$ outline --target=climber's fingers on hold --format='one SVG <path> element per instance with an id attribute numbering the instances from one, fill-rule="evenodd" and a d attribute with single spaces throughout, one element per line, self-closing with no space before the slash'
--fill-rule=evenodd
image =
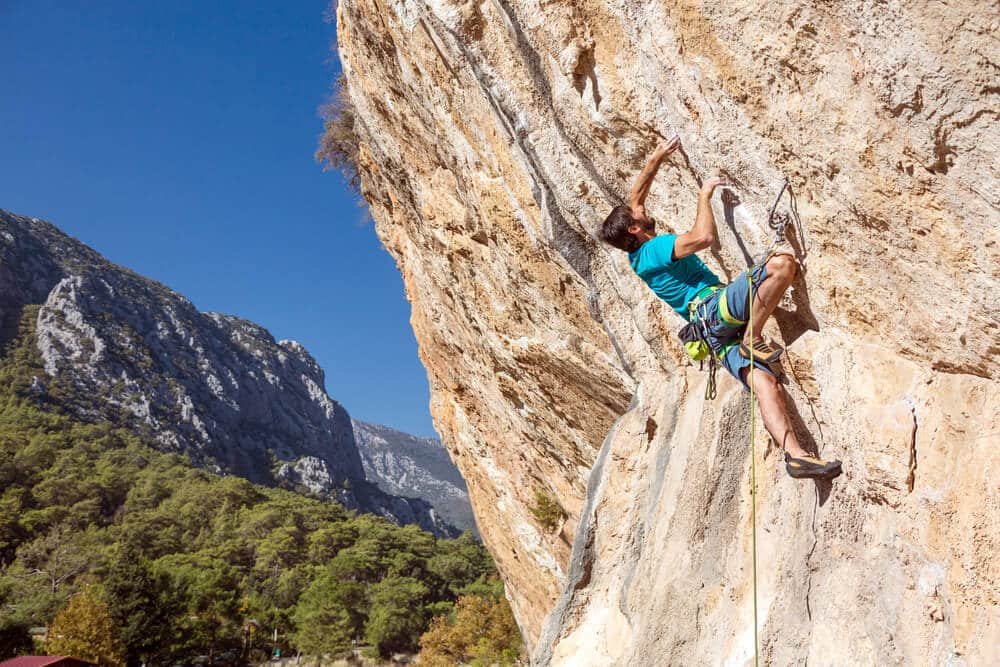
<path id="1" fill-rule="evenodd" d="M 719 175 L 721 176 L 713 176 L 705 180 L 702 187 L 702 190 L 710 194 L 718 187 L 731 187 L 731 182 L 727 177 Z"/>
<path id="2" fill-rule="evenodd" d="M 678 135 L 674 134 L 665 140 L 661 140 L 657 146 L 657 151 L 665 156 L 677 150 L 680 146 L 680 140 Z"/>

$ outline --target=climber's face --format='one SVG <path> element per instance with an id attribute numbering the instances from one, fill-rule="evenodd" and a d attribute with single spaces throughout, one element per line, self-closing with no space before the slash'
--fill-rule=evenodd
<path id="1" fill-rule="evenodd" d="M 644 242 L 656 236 L 655 228 L 656 222 L 652 217 L 644 215 L 642 217 L 634 218 L 634 223 L 628 227 L 629 233 L 635 236 L 640 242 Z"/>

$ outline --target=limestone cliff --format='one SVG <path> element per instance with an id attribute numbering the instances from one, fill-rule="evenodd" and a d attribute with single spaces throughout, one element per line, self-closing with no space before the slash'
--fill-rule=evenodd
<path id="1" fill-rule="evenodd" d="M 660 222 L 683 231 L 694 221 L 695 191 L 704 176 L 722 171 L 735 182 L 734 197 L 715 201 L 720 244 L 702 256 L 719 275 L 729 280 L 771 241 L 766 215 L 784 177 L 790 179 L 800 220 L 790 239 L 804 267 L 769 333 L 788 346 L 785 374 L 799 429 L 823 454 L 843 458 L 845 475 L 830 486 L 792 481 L 758 427 L 761 646 L 770 663 L 981 663 L 999 657 L 1000 425 L 997 418 L 1000 326 L 997 315 L 1000 184 L 996 173 L 998 72 L 997 13 L 975 2 L 697 3 L 688 1 L 339 0 L 338 46 L 354 111 L 362 188 L 382 240 L 398 262 L 413 309 L 412 322 L 431 384 L 434 423 L 467 482 L 479 527 L 506 580 L 513 609 L 539 664 L 742 664 L 752 656 L 748 398 L 726 378 L 714 403 L 701 400 L 706 377 L 686 362 L 673 334 L 679 319 L 632 274 L 624 255 L 595 241 L 595 228 L 624 194 L 657 140 L 677 131 L 685 147 L 661 172 L 647 205 Z M 556 499 L 566 515 L 552 532 L 537 524 L 530 511 L 538 489 Z"/>

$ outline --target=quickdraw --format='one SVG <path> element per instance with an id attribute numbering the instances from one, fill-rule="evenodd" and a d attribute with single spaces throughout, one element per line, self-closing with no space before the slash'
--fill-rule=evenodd
<path id="1" fill-rule="evenodd" d="M 781 188 L 770 210 L 768 218 L 768 225 L 775 234 L 774 244 L 780 243 L 784 240 L 786 228 L 790 221 L 790 217 L 787 211 L 776 212 L 777 206 L 786 189 L 790 190 L 790 185 L 789 180 L 785 178 Z"/>
<path id="2" fill-rule="evenodd" d="M 771 244 L 758 264 L 764 261 L 773 254 L 778 245 L 785 242 L 787 227 L 794 222 L 797 237 L 805 250 L 805 237 L 798 211 L 793 189 L 787 176 L 783 181 L 781 188 L 768 214 L 768 226 L 773 233 L 774 237 Z M 786 190 L 789 194 L 789 205 L 788 210 L 778 211 L 777 208 Z"/>

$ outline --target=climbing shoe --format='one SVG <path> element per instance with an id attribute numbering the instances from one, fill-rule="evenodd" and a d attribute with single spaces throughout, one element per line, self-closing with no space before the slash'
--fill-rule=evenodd
<path id="1" fill-rule="evenodd" d="M 753 343 L 753 359 L 762 363 L 771 363 L 778 360 L 783 352 L 783 348 L 771 344 L 763 339 L 756 339 Z M 751 348 L 741 341 L 739 348 L 739 352 L 742 357 L 749 359 L 751 356 Z"/>
<path id="2" fill-rule="evenodd" d="M 833 479 L 842 473 L 841 463 L 839 460 L 825 461 L 809 456 L 795 458 L 785 453 L 786 470 L 791 477 L 798 479 L 804 478 Z"/>

